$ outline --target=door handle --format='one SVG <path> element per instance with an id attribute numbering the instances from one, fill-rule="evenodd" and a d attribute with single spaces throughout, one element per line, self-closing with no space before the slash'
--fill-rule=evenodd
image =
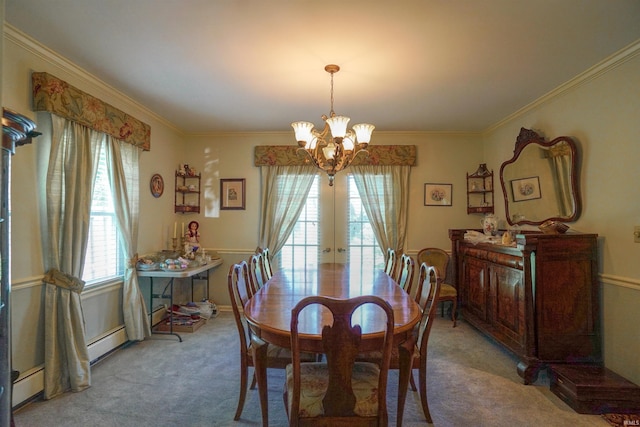
<path id="1" fill-rule="evenodd" d="M 346 249 L 345 248 L 339 248 L 336 250 L 340 253 L 342 253 L 346 252 Z"/>
<path id="2" fill-rule="evenodd" d="M 330 248 L 326 248 L 321 252 L 326 253 L 332 252 L 331 251 L 332 249 Z"/>

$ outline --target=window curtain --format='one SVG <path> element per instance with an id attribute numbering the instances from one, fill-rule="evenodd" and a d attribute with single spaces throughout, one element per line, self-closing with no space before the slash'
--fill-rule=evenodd
<path id="1" fill-rule="evenodd" d="M 52 114 L 52 136 L 47 173 L 46 200 L 47 229 L 43 236 L 44 261 L 47 272 L 45 276 L 45 352 L 44 399 L 50 399 L 67 391 L 82 391 L 90 386 L 90 363 L 85 335 L 85 327 L 80 294 L 83 286 L 63 286 L 64 280 L 51 279 L 59 273 L 70 282 L 84 284 L 81 280 L 88 237 L 93 184 L 99 155 L 99 146 L 105 135 Z"/>
<path id="2" fill-rule="evenodd" d="M 573 198 L 570 192 L 572 188 L 571 178 L 572 174 L 572 159 L 571 154 L 566 147 L 560 146 L 560 149 L 555 150 L 552 148 L 549 155 L 552 173 L 554 178 L 555 190 L 558 200 L 559 212 L 559 216 L 570 216 L 574 209 L 573 202 Z"/>
<path id="3" fill-rule="evenodd" d="M 112 191 L 118 226 L 125 255 L 127 259 L 123 287 L 123 311 L 125 327 L 129 340 L 140 341 L 151 335 L 150 324 L 143 296 L 140 290 L 136 272 L 138 228 L 139 222 L 139 153 L 141 149 L 135 146 L 108 136 L 105 145 L 110 184 Z"/>
<path id="4" fill-rule="evenodd" d="M 317 173 L 317 169 L 313 166 L 261 166 L 261 175 L 262 193 L 259 232 L 260 246 L 269 248 L 274 258 L 278 257 L 279 252 L 286 242 L 294 227 L 304 206 L 313 181 Z"/>
<path id="5" fill-rule="evenodd" d="M 350 167 L 365 210 L 368 216 L 381 251 L 385 253 L 387 248 L 393 248 L 398 253 L 402 253 L 404 249 L 406 240 L 408 211 L 409 185 L 410 166 L 388 166 L 372 165 L 360 166 L 352 165 Z"/>

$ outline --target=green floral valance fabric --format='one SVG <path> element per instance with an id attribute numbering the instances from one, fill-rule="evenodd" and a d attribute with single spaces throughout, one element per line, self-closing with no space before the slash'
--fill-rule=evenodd
<path id="1" fill-rule="evenodd" d="M 45 72 L 34 72 L 32 76 L 33 92 L 33 111 L 47 111 L 73 121 L 141 148 L 146 151 L 150 150 L 150 126 L 114 107 L 92 96 Z"/>
<path id="2" fill-rule="evenodd" d="M 367 149 L 369 155 L 359 154 L 354 160 L 352 165 L 377 165 L 414 166 L 416 159 L 416 146 L 412 145 L 370 145 Z M 254 162 L 255 166 L 292 166 L 309 164 L 311 161 L 305 153 L 299 151 L 298 147 L 294 145 L 289 145 L 285 146 L 256 146 L 255 151 Z"/>

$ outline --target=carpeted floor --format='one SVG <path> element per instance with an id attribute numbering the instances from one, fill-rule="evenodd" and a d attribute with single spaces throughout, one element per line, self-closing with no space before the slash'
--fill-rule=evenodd
<path id="1" fill-rule="evenodd" d="M 261 426 L 261 419 L 257 392 L 249 389 L 242 419 L 236 423 L 232 420 L 238 397 L 238 340 L 232 314 L 223 311 L 196 332 L 182 334 L 184 342 L 180 343 L 175 337 L 159 336 L 121 349 L 92 367 L 92 387 L 82 393 L 68 393 L 50 401 L 35 401 L 19 409 L 15 415 L 16 427 L 81 426 L 116 427 L 133 427 L 179 425 L 184 427 L 227 426 Z M 516 372 L 516 362 L 513 357 L 462 320 L 452 329 L 450 320 L 438 317 L 434 325 L 429 346 L 428 379 L 429 403 L 435 426 L 535 427 L 540 426 L 610 426 L 601 415 L 582 415 L 575 412 L 549 391 L 547 378 L 542 374 L 536 384 L 524 386 Z M 283 370 L 269 370 L 269 409 L 271 426 L 286 426 L 287 420 L 282 400 Z M 409 391 L 403 425 L 409 427 L 426 425 L 417 394 Z M 397 372 L 392 371 L 389 380 L 389 399 L 390 425 L 395 426 Z"/>

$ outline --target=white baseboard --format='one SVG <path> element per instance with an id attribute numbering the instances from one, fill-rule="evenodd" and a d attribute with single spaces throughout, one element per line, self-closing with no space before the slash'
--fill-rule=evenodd
<path id="1" fill-rule="evenodd" d="M 88 345 L 89 359 L 92 363 L 115 349 L 126 343 L 128 339 L 124 326 L 120 327 L 106 333 Z"/>
<path id="2" fill-rule="evenodd" d="M 32 369 L 24 373 L 20 372 L 20 376 L 13 386 L 12 402 L 12 406 L 15 407 L 28 400 L 44 390 L 44 367 L 40 366 Z"/>
<path id="3" fill-rule="evenodd" d="M 20 374 L 19 378 L 14 384 L 12 398 L 12 406 L 16 407 L 29 400 L 44 390 L 44 366 L 42 365 Z M 91 362 L 95 361 L 127 342 L 127 336 L 123 325 L 109 332 L 98 338 L 88 345 L 88 351 Z"/>

